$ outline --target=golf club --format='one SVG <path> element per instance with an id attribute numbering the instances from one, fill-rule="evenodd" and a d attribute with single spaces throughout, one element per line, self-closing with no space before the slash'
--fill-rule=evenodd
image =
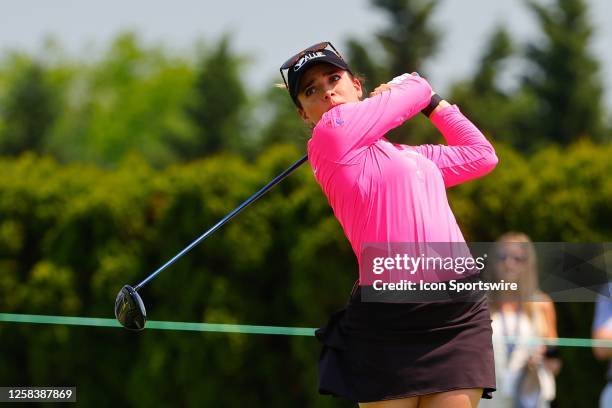
<path id="1" fill-rule="evenodd" d="M 305 155 L 241 204 L 172 258 L 134 287 L 126 285 L 121 289 L 117 295 L 115 303 L 115 315 L 117 319 L 125 329 L 138 331 L 144 329 L 146 321 L 146 309 L 138 291 L 141 288 L 169 266 L 231 219 L 252 202 L 256 200 L 266 192 L 300 166 L 309 158 Z"/>

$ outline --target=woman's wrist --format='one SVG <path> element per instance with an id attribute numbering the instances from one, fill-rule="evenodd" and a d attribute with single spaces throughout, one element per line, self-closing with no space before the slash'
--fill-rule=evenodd
<path id="1" fill-rule="evenodd" d="M 451 104 L 445 100 L 443 98 L 438 104 L 429 117 L 431 117 L 437 113 L 438 112 L 447 107 L 451 106 Z"/>
<path id="2" fill-rule="evenodd" d="M 426 117 L 430 118 L 432 115 L 445 107 L 450 106 L 448 102 L 443 99 L 437 94 L 432 91 L 431 99 L 428 105 L 423 109 L 421 111 Z"/>

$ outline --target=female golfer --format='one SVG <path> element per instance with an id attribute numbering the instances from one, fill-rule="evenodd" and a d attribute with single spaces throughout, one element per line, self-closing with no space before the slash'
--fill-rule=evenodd
<path id="1" fill-rule="evenodd" d="M 454 107 L 435 95 L 426 80 L 415 74 L 405 74 L 379 87 L 367 98 L 363 99 L 363 87 L 331 43 L 320 43 L 293 56 L 280 68 L 284 81 L 301 117 L 314 127 L 308 145 L 309 161 L 316 177 L 359 260 L 363 243 L 424 242 L 465 242 L 448 203 L 445 188 L 482 176 L 494 168 L 497 162 L 493 148 L 478 129 Z M 476 407 L 481 397 L 490 398 L 495 384 L 490 318 L 485 297 L 471 302 L 382 303 L 361 301 L 362 283 L 357 281 L 346 308 L 334 314 L 326 326 L 317 331 L 317 337 L 323 344 L 319 365 L 319 392 L 345 398 L 365 407 Z M 414 146 L 391 144 L 383 135 L 420 112 L 425 113 L 446 139 L 448 145 L 428 145 Z"/>

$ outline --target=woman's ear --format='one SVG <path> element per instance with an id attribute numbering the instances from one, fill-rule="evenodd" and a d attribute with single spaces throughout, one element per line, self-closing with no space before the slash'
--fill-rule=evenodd
<path id="1" fill-rule="evenodd" d="M 311 121 L 309 117 L 306 113 L 303 108 L 299 107 L 297 109 L 299 115 L 302 119 L 305 122 L 310 123 Z"/>
<path id="2" fill-rule="evenodd" d="M 359 79 L 355 78 L 353 78 L 353 84 L 357 92 L 359 99 L 361 100 L 363 96 L 363 88 L 361 83 Z"/>

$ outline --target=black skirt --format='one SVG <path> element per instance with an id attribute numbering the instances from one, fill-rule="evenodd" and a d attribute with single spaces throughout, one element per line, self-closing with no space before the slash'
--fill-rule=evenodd
<path id="1" fill-rule="evenodd" d="M 361 302 L 360 289 L 356 286 L 346 307 L 332 315 L 327 325 L 317 330 L 315 334 L 323 346 L 319 361 L 319 392 L 347 399 L 353 402 L 373 402 L 468 388 L 483 388 L 482 398 L 490 399 L 495 388 L 495 378 L 491 322 L 486 297 L 480 296 L 477 300 L 463 301 L 458 300 L 421 303 L 371 303 Z"/>

